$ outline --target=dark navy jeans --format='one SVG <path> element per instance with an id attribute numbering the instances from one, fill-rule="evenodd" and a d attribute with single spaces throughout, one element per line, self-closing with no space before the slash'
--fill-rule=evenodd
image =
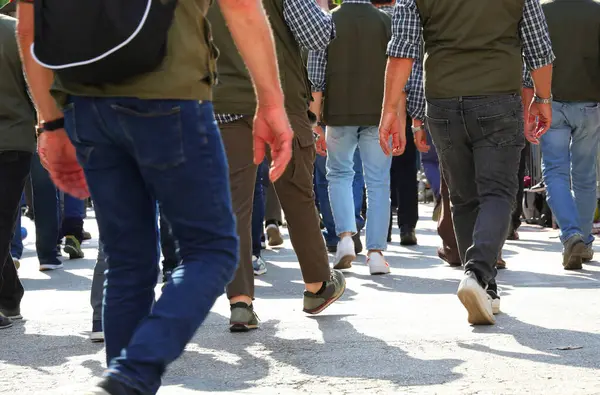
<path id="1" fill-rule="evenodd" d="M 238 243 L 231 203 L 227 164 L 225 154 L 210 102 L 174 100 L 143 100 L 135 98 L 102 98 L 73 96 L 64 109 L 67 131 L 77 150 L 78 159 L 83 166 L 93 200 L 108 267 L 104 298 L 103 315 L 109 376 L 126 384 L 143 394 L 156 394 L 167 365 L 178 358 L 234 274 L 238 260 Z M 175 239 L 179 245 L 182 264 L 178 266 L 156 303 L 154 293 L 159 271 L 159 244 L 157 226 L 157 201 L 168 219 Z"/>
<path id="2" fill-rule="evenodd" d="M 264 226 L 266 203 L 266 188 L 268 187 L 269 181 L 268 175 L 269 167 L 268 163 L 266 159 L 257 167 L 257 173 L 254 192 L 252 218 L 252 256 L 261 257 L 261 241 L 264 235 Z"/>
<path id="3" fill-rule="evenodd" d="M 426 121 L 441 162 L 442 171 L 449 188 L 454 224 L 460 257 L 467 271 L 473 271 L 483 284 L 495 283 L 496 270 L 495 265 L 506 239 L 518 189 L 518 174 L 521 152 L 525 144 L 523 113 L 521 97 L 515 94 L 511 95 L 465 97 L 446 99 L 427 99 Z"/>

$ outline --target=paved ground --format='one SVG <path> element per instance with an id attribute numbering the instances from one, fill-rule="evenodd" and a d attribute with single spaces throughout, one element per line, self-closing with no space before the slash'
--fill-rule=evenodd
<path id="1" fill-rule="evenodd" d="M 521 232 L 521 241 L 508 243 L 504 254 L 509 268 L 500 274 L 503 313 L 494 327 L 473 328 L 466 323 L 466 314 L 455 295 L 461 271 L 447 267 L 437 259 L 435 249 L 439 242 L 433 222 L 424 217 L 431 214 L 430 207 L 422 206 L 418 235 L 420 246 L 413 248 L 400 247 L 397 233 L 388 256 L 394 273 L 384 277 L 369 276 L 363 255 L 347 274 L 348 289 L 341 303 L 334 304 L 319 317 L 307 317 L 301 310 L 302 282 L 295 256 L 287 239 L 284 248 L 265 252 L 270 271 L 258 281 L 256 308 L 262 321 L 260 329 L 249 334 L 230 334 L 227 330 L 228 302 L 221 298 L 181 359 L 171 367 L 159 395 L 182 395 L 214 392 L 227 393 L 264 393 L 367 394 L 392 393 L 413 394 L 600 394 L 600 263 L 591 263 L 578 273 L 565 273 L 560 263 L 557 232 L 525 226 Z M 40 274 L 32 251 L 23 259 L 20 273 L 27 291 L 22 308 L 26 320 L 0 333 L 0 394 L 78 394 L 102 373 L 103 347 L 87 342 L 90 325 L 89 291 L 97 243 L 86 243 L 86 259 L 67 263 L 64 271 Z M 93 219 L 85 227 L 96 234 Z M 26 248 L 33 248 L 31 235 Z"/>

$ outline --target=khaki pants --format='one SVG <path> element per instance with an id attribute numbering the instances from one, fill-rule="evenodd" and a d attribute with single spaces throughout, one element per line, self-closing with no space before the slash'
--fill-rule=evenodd
<path id="1" fill-rule="evenodd" d="M 283 175 L 274 185 L 278 197 L 285 215 L 292 244 L 299 261 L 303 277 L 305 283 L 314 283 L 327 281 L 330 277 L 330 269 L 324 240 L 320 230 L 319 219 L 314 200 L 313 179 L 314 160 L 316 154 L 313 135 L 306 113 L 304 114 L 289 114 L 289 119 L 295 134 L 292 159 Z M 237 229 L 240 242 L 240 261 L 234 278 L 227 288 L 227 294 L 229 298 L 242 295 L 254 297 L 254 277 L 252 265 L 252 256 L 251 223 L 256 170 L 253 159 L 252 117 L 247 117 L 233 122 L 220 125 L 221 132 L 229 163 L 232 203 L 237 219 Z"/>

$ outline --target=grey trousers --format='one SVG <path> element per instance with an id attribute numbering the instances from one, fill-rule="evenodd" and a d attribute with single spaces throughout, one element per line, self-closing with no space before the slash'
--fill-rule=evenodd
<path id="1" fill-rule="evenodd" d="M 98 249 L 98 255 L 93 275 L 91 293 L 91 304 L 93 311 L 93 321 L 102 321 L 103 290 L 106 277 L 105 273 L 107 269 L 107 264 L 102 243 L 100 242 Z"/>

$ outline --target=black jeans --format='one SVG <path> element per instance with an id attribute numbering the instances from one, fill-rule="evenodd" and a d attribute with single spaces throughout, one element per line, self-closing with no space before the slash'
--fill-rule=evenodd
<path id="1" fill-rule="evenodd" d="M 426 112 L 427 123 L 442 164 L 442 169 L 449 188 L 455 230 L 460 256 L 466 271 L 473 271 L 483 284 L 493 283 L 496 275 L 495 265 L 507 235 L 518 189 L 518 175 L 521 153 L 525 144 L 522 102 L 519 94 L 469 97 L 428 100 Z"/>
<path id="2" fill-rule="evenodd" d="M 521 152 L 519 168 L 518 173 L 518 191 L 516 197 L 516 204 L 511 217 L 511 225 L 508 232 L 516 231 L 520 227 L 521 223 L 521 217 L 523 213 L 524 178 L 525 176 L 526 165 L 529 159 L 529 144 L 526 140 L 526 144 Z"/>
<path id="3" fill-rule="evenodd" d="M 31 153 L 15 151 L 0 152 L 0 206 L 0 264 L 2 268 L 0 276 L 0 306 L 6 309 L 14 309 L 19 307 L 24 291 L 10 254 L 10 245 L 14 234 L 15 224 L 25 183 L 29 175 L 32 155 Z"/>
<path id="4" fill-rule="evenodd" d="M 391 187 L 391 199 L 392 203 L 397 209 L 398 226 L 401 233 L 409 232 L 415 229 L 418 221 L 418 209 L 417 152 L 411 128 L 412 120 L 407 117 L 406 130 L 406 138 L 407 142 L 405 151 L 402 155 L 393 157 L 392 161 L 390 181 Z M 390 218 L 390 225 L 389 229 L 391 234 L 392 215 Z"/>

